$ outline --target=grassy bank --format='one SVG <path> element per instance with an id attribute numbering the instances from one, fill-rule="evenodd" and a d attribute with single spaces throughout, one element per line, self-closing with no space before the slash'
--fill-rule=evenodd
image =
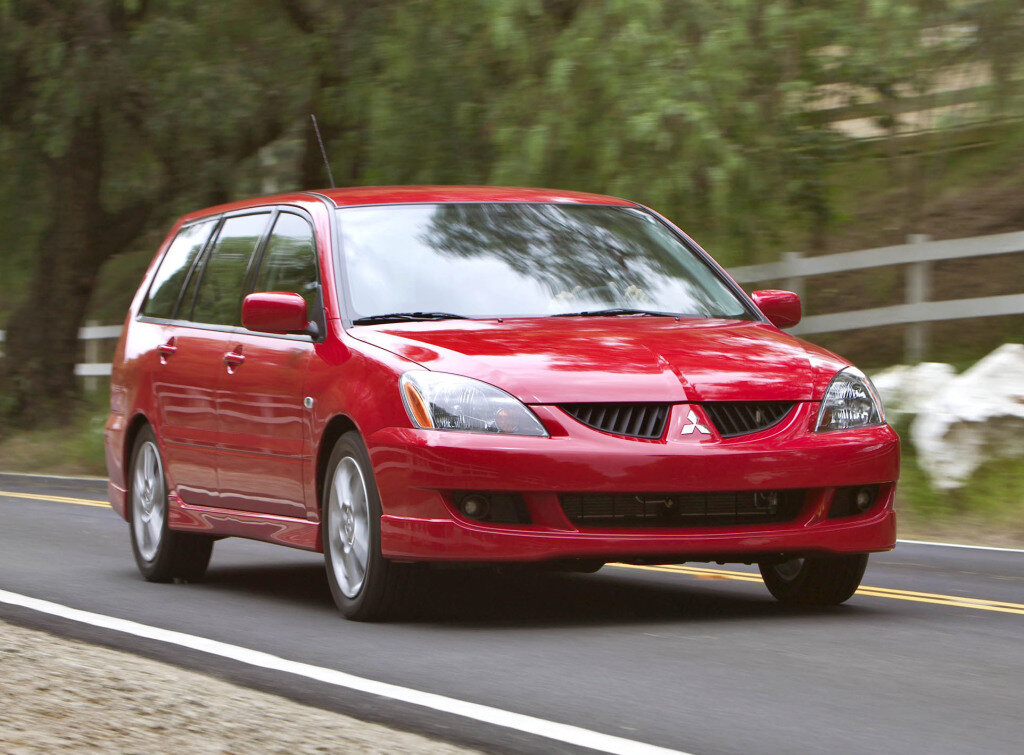
<path id="1" fill-rule="evenodd" d="M 69 475 L 106 476 L 103 430 L 108 411 L 108 394 L 104 391 L 86 397 L 72 422 L 65 426 L 23 431 L 7 430 L 0 434 L 0 471 L 30 472 Z"/>
<path id="2" fill-rule="evenodd" d="M 897 508 L 900 518 L 900 536 L 905 538 L 962 542 L 974 544 L 1016 547 L 1024 546 L 1024 459 L 995 460 L 986 464 L 959 490 L 947 493 L 932 489 L 925 473 L 919 466 L 911 444 L 905 441 L 902 469 L 897 495 Z M 54 474 L 104 476 L 103 427 L 107 412 L 106 395 L 97 394 L 88 399 L 72 424 L 62 428 L 9 433 L 0 439 L 0 471 L 36 472 Z M 905 438 L 905 428 L 900 428 Z"/>
<path id="3" fill-rule="evenodd" d="M 941 492 L 931 487 L 926 474 L 919 466 L 911 445 L 905 442 L 901 471 L 901 479 L 897 489 L 897 505 L 901 538 L 950 541 L 993 546 L 1024 547 L 1024 459 L 1006 459 L 990 461 L 977 470 L 963 487 L 955 491 Z"/>

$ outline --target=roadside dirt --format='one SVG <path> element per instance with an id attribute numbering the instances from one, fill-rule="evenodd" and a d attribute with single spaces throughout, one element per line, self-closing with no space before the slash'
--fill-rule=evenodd
<path id="1" fill-rule="evenodd" d="M 15 754 L 96 751 L 121 752 L 259 753 L 466 753 L 470 750 L 307 706 L 163 663 L 21 627 L 0 621 L 0 752 Z"/>
<path id="2" fill-rule="evenodd" d="M 898 537 L 902 539 L 935 542 L 1018 549 L 1024 548 L 1024 530 L 1020 526 L 997 530 L 991 522 L 965 516 L 956 518 L 929 520 L 911 512 L 897 508 L 897 527 Z"/>

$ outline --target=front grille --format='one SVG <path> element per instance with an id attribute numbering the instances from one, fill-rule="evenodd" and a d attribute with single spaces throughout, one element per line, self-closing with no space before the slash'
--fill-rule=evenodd
<path id="1" fill-rule="evenodd" d="M 612 494 L 590 493 L 560 495 L 560 503 L 567 518 L 577 527 L 641 528 L 702 527 L 783 522 L 790 521 L 798 515 L 806 497 L 805 490 L 790 489 L 773 491 L 727 491 L 668 493 Z"/>
<path id="2" fill-rule="evenodd" d="M 792 402 L 709 402 L 703 404 L 703 408 L 723 438 L 734 437 L 760 431 L 776 425 L 790 412 L 794 405 Z"/>
<path id="3" fill-rule="evenodd" d="M 561 409 L 581 423 L 599 431 L 623 436 L 647 439 L 659 439 L 663 433 L 669 410 L 669 405 L 664 403 L 589 403 L 587 404 L 570 404 L 560 405 Z"/>

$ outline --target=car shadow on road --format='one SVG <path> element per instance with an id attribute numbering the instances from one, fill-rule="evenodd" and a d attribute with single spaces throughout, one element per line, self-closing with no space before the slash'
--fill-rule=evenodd
<path id="1" fill-rule="evenodd" d="M 440 626 L 520 629 L 594 625 L 599 626 L 665 622 L 676 623 L 737 622 L 788 616 L 806 615 L 841 620 L 878 615 L 878 609 L 856 604 L 824 609 L 794 609 L 779 605 L 760 584 L 724 580 L 706 581 L 683 575 L 635 571 L 608 567 L 593 575 L 519 570 L 504 573 L 491 569 L 423 569 L 392 622 Z M 292 565 L 277 567 L 265 566 L 211 568 L 204 589 L 247 595 L 318 613 L 335 611 L 324 569 L 316 565 Z"/>

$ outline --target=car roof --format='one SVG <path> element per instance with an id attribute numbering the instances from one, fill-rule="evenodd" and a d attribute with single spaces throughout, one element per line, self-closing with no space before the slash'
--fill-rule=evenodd
<path id="1" fill-rule="evenodd" d="M 630 205 L 635 204 L 622 199 L 596 194 L 555 189 L 477 186 L 379 186 L 321 190 L 316 193 L 331 199 L 338 207 L 375 204 L 485 202 L 532 202 Z"/>
<path id="2" fill-rule="evenodd" d="M 474 186 L 370 186 L 338 189 L 322 189 L 259 197 L 206 208 L 187 214 L 181 221 L 186 222 L 216 214 L 272 204 L 284 204 L 315 200 L 317 196 L 331 201 L 337 207 L 394 204 L 482 202 L 530 202 L 635 206 L 635 203 L 619 198 L 596 194 L 554 189 Z"/>

